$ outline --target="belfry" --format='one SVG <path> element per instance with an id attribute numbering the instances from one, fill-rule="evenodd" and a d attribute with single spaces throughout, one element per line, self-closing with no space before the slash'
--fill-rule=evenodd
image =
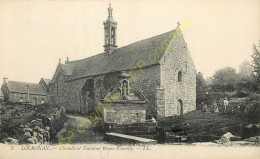
<path id="1" fill-rule="evenodd" d="M 111 2 L 109 5 L 108 12 L 108 16 L 107 20 L 103 23 L 104 25 L 104 49 L 106 53 L 110 54 L 114 51 L 113 50 L 117 48 L 117 23 L 113 18 L 112 14 L 113 8 L 111 6 Z"/>

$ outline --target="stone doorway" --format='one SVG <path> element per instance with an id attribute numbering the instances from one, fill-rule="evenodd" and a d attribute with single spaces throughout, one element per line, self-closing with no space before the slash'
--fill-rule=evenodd
<path id="1" fill-rule="evenodd" d="M 183 102 L 180 98 L 178 101 L 177 109 L 178 115 L 183 115 Z"/>
<path id="2" fill-rule="evenodd" d="M 88 79 L 85 83 L 81 90 L 81 101 L 80 112 L 83 113 L 89 113 L 93 111 L 94 107 L 94 80 L 92 79 Z"/>

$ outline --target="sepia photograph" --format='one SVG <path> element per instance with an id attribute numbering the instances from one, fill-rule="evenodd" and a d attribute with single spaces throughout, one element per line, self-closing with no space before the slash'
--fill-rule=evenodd
<path id="1" fill-rule="evenodd" d="M 190 158 L 234 159 L 245 158 L 254 159 L 260 157 L 260 0 L 97 0 L 0 0 L 0 151 L 0 159 L 46 158 L 96 158 L 100 159 L 111 158 L 125 159 L 130 158 Z"/>

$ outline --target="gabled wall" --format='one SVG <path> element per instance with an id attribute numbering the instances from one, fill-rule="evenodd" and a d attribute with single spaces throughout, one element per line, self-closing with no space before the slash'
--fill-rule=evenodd
<path id="1" fill-rule="evenodd" d="M 161 86 L 165 91 L 165 116 L 180 115 L 180 109 L 178 105 L 179 100 L 181 100 L 183 104 L 183 114 L 192 111 L 196 109 L 196 71 L 185 41 L 183 36 L 178 36 L 176 40 L 174 36 L 170 44 L 167 49 L 168 53 L 165 53 L 163 57 L 160 62 L 161 64 Z M 181 82 L 178 82 L 178 74 L 181 70 L 182 78 Z"/>
<path id="2" fill-rule="evenodd" d="M 2 92 L 4 96 L 4 100 L 5 102 L 9 100 L 9 91 L 5 82 L 4 82 L 1 87 Z"/>

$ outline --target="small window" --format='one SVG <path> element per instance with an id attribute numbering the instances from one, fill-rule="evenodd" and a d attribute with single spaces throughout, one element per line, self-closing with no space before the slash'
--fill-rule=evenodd
<path id="1" fill-rule="evenodd" d="M 37 105 L 38 104 L 37 99 L 35 96 L 33 99 L 33 105 Z"/>
<path id="2" fill-rule="evenodd" d="M 129 89 L 128 91 L 129 87 L 129 82 L 127 80 L 123 80 L 122 91 L 124 96 L 129 95 Z"/>
<path id="3" fill-rule="evenodd" d="M 180 70 L 178 73 L 178 82 L 182 82 L 182 72 Z"/>
<path id="4" fill-rule="evenodd" d="M 42 102 L 40 103 L 44 104 L 45 100 L 45 98 L 42 98 Z"/>
<path id="5" fill-rule="evenodd" d="M 111 38 L 112 44 L 115 44 L 115 28 L 111 28 Z"/>
<path id="6" fill-rule="evenodd" d="M 20 100 L 18 101 L 23 102 L 23 97 L 20 97 Z"/>

